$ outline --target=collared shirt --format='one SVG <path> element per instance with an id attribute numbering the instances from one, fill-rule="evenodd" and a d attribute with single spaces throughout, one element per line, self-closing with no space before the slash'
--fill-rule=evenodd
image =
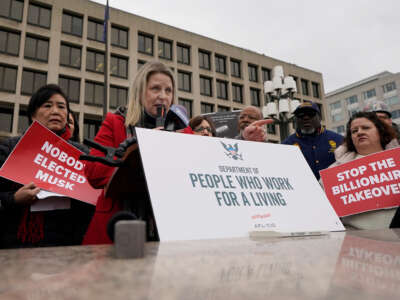
<path id="1" fill-rule="evenodd" d="M 317 134 L 309 135 L 303 135 L 298 132 L 289 136 L 282 144 L 294 145 L 298 146 L 301 150 L 308 164 L 312 170 L 318 181 L 320 177 L 319 171 L 328 167 L 335 161 L 334 152 L 339 145 L 343 142 L 343 137 L 335 132 L 322 128 Z"/>

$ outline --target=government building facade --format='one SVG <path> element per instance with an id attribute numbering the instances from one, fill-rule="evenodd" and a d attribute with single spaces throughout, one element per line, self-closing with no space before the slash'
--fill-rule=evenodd
<path id="1" fill-rule="evenodd" d="M 0 5 L 0 137 L 19 135 L 28 127 L 27 104 L 34 90 L 47 83 L 58 83 L 65 91 L 71 102 L 71 108 L 79 117 L 80 137 L 93 138 L 101 123 L 103 113 L 105 44 L 103 40 L 104 5 L 85 0 L 45 0 L 41 1 L 17 0 L 1 0 Z M 322 74 L 290 63 L 164 24 L 110 7 L 108 50 L 109 92 L 107 111 L 113 111 L 120 105 L 125 105 L 128 101 L 130 85 L 138 69 L 146 62 L 157 59 L 169 66 L 173 71 L 177 80 L 177 102 L 185 106 L 190 117 L 205 113 L 239 110 L 248 105 L 254 105 L 262 108 L 264 101 L 263 81 L 271 79 L 271 69 L 277 65 L 282 65 L 285 75 L 293 76 L 297 84 L 297 92 L 294 97 L 302 101 L 315 101 L 320 105 L 325 125 L 324 90 Z M 270 141 L 279 143 L 279 127 L 273 125 L 268 127 Z"/>
<path id="2" fill-rule="evenodd" d="M 328 127 L 340 134 L 345 135 L 346 124 L 352 114 L 356 112 L 364 110 L 368 105 L 369 102 L 384 101 L 389 109 L 390 113 L 391 111 L 393 121 L 400 125 L 400 100 L 397 88 L 400 84 L 400 73 L 393 73 L 385 71 L 348 85 L 328 93 L 325 96 L 327 111 L 327 120 Z"/>

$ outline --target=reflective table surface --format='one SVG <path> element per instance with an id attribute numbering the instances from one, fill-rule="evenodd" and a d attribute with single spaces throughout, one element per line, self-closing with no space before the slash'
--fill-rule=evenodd
<path id="1" fill-rule="evenodd" d="M 238 239 L 155 243 L 146 243 L 146 257 L 139 259 L 115 259 L 113 246 L 109 245 L 0 250 L 0 299 L 208 299 L 400 299 L 400 230 L 380 230 L 376 231 L 349 231 L 314 237 Z"/>

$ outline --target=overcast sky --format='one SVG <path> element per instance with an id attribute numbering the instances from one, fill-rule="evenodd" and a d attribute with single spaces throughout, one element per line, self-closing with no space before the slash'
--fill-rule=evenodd
<path id="1" fill-rule="evenodd" d="M 395 73 L 400 72 L 400 0 L 292 0 L 280 1 L 258 0 L 162 0 L 109 0 L 110 6 L 192 32 L 276 58 L 296 65 L 314 70 L 322 73 L 326 92 L 330 91 L 386 70 Z M 105 5 L 106 0 L 93 0 Z"/>

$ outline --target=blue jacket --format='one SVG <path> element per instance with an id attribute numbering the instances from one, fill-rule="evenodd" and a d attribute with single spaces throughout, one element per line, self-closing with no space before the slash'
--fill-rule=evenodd
<path id="1" fill-rule="evenodd" d="M 343 137 L 335 132 L 322 128 L 318 134 L 312 135 L 302 135 L 298 132 L 289 136 L 287 139 L 282 142 L 282 144 L 294 145 L 298 146 L 301 150 L 306 160 L 313 172 L 318 181 L 320 177 L 319 171 L 326 168 L 330 165 L 335 162 L 334 152 L 339 145 L 343 142 Z"/>

